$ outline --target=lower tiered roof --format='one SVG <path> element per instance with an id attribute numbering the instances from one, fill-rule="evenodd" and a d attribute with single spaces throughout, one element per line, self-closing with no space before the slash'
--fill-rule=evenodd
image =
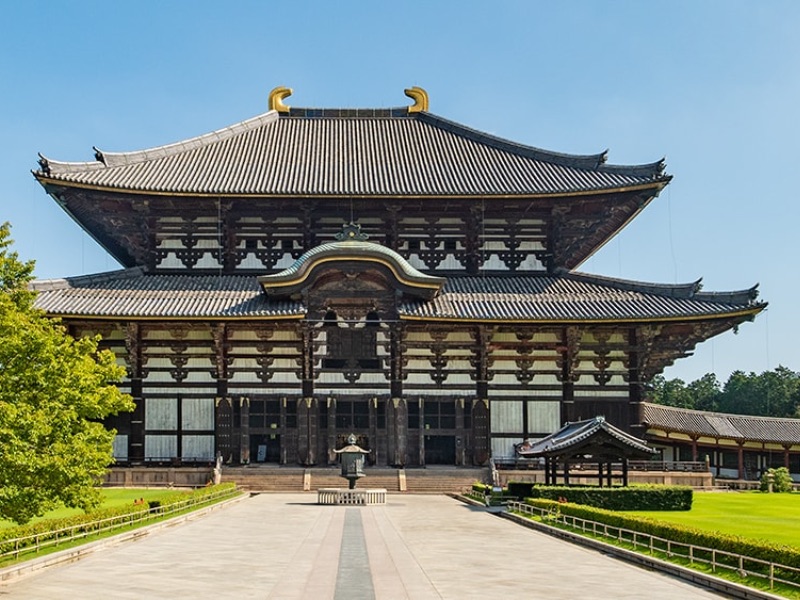
<path id="1" fill-rule="evenodd" d="M 548 323 L 577 322 L 632 322 L 748 318 L 761 311 L 766 304 L 755 301 L 756 289 L 720 294 L 698 292 L 696 283 L 683 286 L 663 286 L 571 273 L 555 275 L 450 276 L 437 296 L 430 300 L 410 298 L 399 306 L 400 319 L 429 320 Z M 300 301 L 270 297 L 263 292 L 257 278 L 251 275 L 169 274 L 148 274 L 138 267 L 104 274 L 33 282 L 32 286 L 38 293 L 36 305 L 52 316 L 91 318 L 148 319 L 222 319 L 239 318 L 262 319 L 301 318 L 307 309 Z"/>
<path id="2" fill-rule="evenodd" d="M 685 434 L 696 439 L 703 438 L 712 438 L 716 440 L 731 440 L 739 442 L 756 442 L 771 443 L 789 446 L 800 444 L 800 419 L 778 418 L 701 411 L 660 405 L 649 403 L 643 403 L 643 423 L 648 429 L 671 433 Z"/>

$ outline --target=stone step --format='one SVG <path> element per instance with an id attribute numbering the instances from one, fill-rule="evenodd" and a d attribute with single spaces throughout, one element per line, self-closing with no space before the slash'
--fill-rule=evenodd
<path id="1" fill-rule="evenodd" d="M 481 481 L 486 471 L 482 469 L 457 469 L 453 470 L 435 469 L 425 470 L 419 469 L 404 470 L 381 468 L 366 469 L 366 477 L 359 481 L 358 487 L 368 487 L 378 489 L 385 489 L 390 492 L 433 493 L 447 493 L 460 492 L 470 487 L 474 481 Z M 341 477 L 337 469 L 327 468 L 295 469 L 250 467 L 224 467 L 221 479 L 226 482 L 234 482 L 241 487 L 253 491 L 314 491 L 321 488 L 347 487 L 347 480 Z"/>

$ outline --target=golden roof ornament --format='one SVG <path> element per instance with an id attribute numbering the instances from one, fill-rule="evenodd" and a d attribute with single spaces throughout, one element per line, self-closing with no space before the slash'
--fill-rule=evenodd
<path id="1" fill-rule="evenodd" d="M 423 112 L 428 112 L 429 106 L 429 101 L 427 92 L 423 88 L 416 86 L 404 90 L 405 95 L 414 100 L 414 104 L 408 107 L 408 113 Z"/>
<path id="2" fill-rule="evenodd" d="M 289 107 L 283 103 L 284 99 L 292 95 L 293 91 L 292 89 L 284 86 L 277 86 L 269 94 L 268 104 L 269 110 L 274 110 L 280 113 L 289 113 Z"/>

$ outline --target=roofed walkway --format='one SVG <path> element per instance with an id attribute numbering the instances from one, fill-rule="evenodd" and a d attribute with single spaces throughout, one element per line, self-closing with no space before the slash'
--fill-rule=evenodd
<path id="1" fill-rule="evenodd" d="M 646 595 L 649 600 L 696 599 L 717 597 L 711 593 L 657 573 L 650 572 L 530 530 L 444 496 L 391 495 L 386 506 L 358 507 L 316 506 L 316 494 L 262 494 L 178 527 L 165 529 L 141 540 L 102 550 L 85 559 L 0 586 L 0 597 L 31 600 L 65 598 L 127 598 L 300 599 L 405 600 L 537 597 L 557 599 L 638 599 Z"/>

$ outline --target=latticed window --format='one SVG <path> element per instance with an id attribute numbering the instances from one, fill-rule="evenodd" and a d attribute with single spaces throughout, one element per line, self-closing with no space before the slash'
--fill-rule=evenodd
<path id="1" fill-rule="evenodd" d="M 455 403 L 451 400 L 436 401 L 430 400 L 426 400 L 424 404 L 424 421 L 425 429 L 455 429 Z"/>
<path id="2" fill-rule="evenodd" d="M 361 401 L 338 401 L 336 409 L 336 425 L 338 429 L 347 428 L 351 428 L 364 429 L 369 427 L 369 410 L 368 401 L 363 400 Z"/>
<path id="3" fill-rule="evenodd" d="M 378 318 L 376 313 L 370 312 L 367 316 L 366 322 L 356 323 L 339 323 L 335 312 L 329 311 L 325 317 L 325 328 L 327 336 L 327 354 L 323 361 L 323 368 L 330 369 L 347 369 L 376 370 L 380 368 L 380 361 L 377 355 L 377 340 Z"/>

